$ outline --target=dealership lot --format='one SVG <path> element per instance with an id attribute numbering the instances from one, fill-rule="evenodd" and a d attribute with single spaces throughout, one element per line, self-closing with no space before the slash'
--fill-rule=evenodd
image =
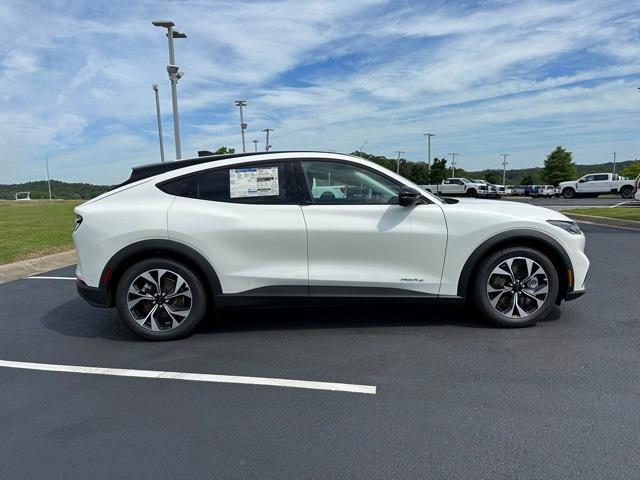
<path id="1" fill-rule="evenodd" d="M 584 225 L 591 265 L 587 295 L 556 310 L 551 319 L 529 329 L 509 330 L 494 328 L 463 307 L 417 307 L 242 310 L 227 313 L 182 341 L 159 343 L 143 342 L 119 323 L 116 311 L 93 309 L 76 295 L 74 282 L 62 279 L 24 279 L 0 286 L 1 311 L 0 360 L 119 369 L 285 379 L 376 387 L 367 393 L 159 378 L 142 378 L 0 368 L 0 473 L 1 478 L 151 478 L 353 478 L 638 478 L 640 474 L 640 312 L 637 305 L 640 288 L 640 231 Z M 45 274 L 52 277 L 72 277 L 73 267 Z"/>

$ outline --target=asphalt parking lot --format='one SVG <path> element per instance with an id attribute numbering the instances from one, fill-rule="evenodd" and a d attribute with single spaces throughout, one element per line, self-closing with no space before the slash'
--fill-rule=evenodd
<path id="1" fill-rule="evenodd" d="M 248 310 L 230 312 L 204 326 L 192 337 L 175 342 L 151 343 L 139 340 L 118 322 L 116 310 L 93 309 L 77 296 L 73 280 L 25 279 L 0 285 L 0 360 L 82 366 L 274 378 L 375 386 L 375 394 L 255 385 L 185 381 L 173 378 L 138 378 L 29 370 L 0 367 L 0 478 L 369 478 L 593 478 L 640 479 L 640 270 L 640 231 L 584 225 L 591 266 L 586 295 L 555 310 L 552 318 L 533 328 L 512 330 L 494 328 L 463 307 L 417 307 Z M 49 276 L 73 276 L 73 267 L 45 274 Z"/>

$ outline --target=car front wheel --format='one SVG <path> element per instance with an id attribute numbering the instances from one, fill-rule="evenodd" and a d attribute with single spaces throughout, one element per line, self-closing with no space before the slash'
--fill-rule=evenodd
<path id="1" fill-rule="evenodd" d="M 504 327 L 516 327 L 531 326 L 548 315 L 553 307 L 559 291 L 558 273 L 550 259 L 541 252 L 527 247 L 514 247 L 497 252 L 484 259 L 479 266 L 473 287 L 472 297 L 476 307 L 491 322 Z"/>
<path id="2" fill-rule="evenodd" d="M 116 303 L 121 320 L 130 329 L 142 337 L 155 340 L 171 340 L 190 335 L 203 319 L 206 309 L 206 293 L 201 281 L 193 270 L 183 263 L 171 259 L 151 258 L 137 263 L 128 268 L 121 277 L 116 292 Z"/>

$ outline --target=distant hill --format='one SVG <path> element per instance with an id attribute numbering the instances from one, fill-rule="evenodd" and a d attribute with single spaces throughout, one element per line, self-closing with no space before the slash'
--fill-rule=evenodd
<path id="1" fill-rule="evenodd" d="M 57 199 L 89 199 L 99 195 L 109 190 L 112 186 L 100 185 L 95 185 L 87 183 L 70 183 L 54 180 L 51 181 L 52 198 Z M 48 199 L 49 197 L 47 182 L 43 180 L 18 184 L 0 184 L 0 199 L 5 199 L 14 200 L 16 192 L 30 192 L 31 199 Z"/>

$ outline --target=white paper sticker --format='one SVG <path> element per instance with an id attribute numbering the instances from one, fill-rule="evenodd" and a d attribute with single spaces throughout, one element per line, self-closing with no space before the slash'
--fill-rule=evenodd
<path id="1" fill-rule="evenodd" d="M 279 195 L 279 188 L 278 167 L 230 169 L 230 198 L 273 196 Z"/>

